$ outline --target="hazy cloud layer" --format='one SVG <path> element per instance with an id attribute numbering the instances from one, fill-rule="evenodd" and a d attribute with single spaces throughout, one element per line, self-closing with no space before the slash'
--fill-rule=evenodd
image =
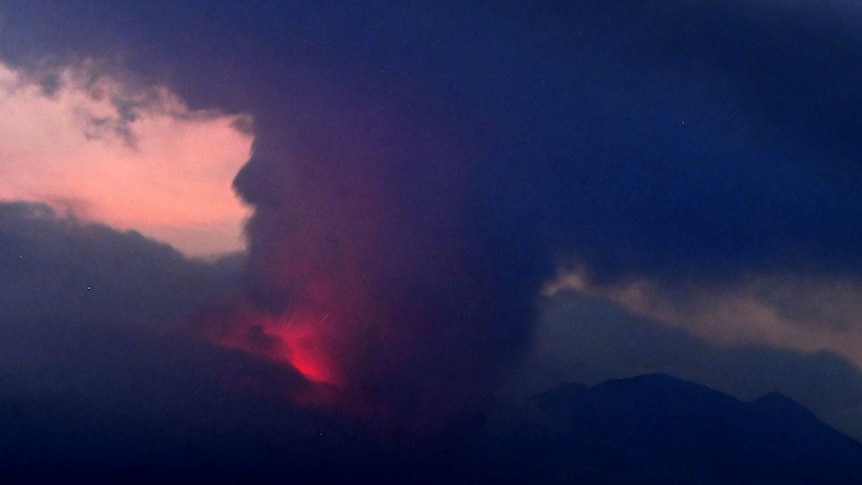
<path id="1" fill-rule="evenodd" d="M 764 344 L 811 353 L 826 350 L 841 355 L 862 369 L 862 306 L 862 287 L 857 279 L 844 276 L 826 275 L 808 275 L 804 273 L 752 274 L 731 282 L 675 284 L 644 278 L 602 284 L 591 281 L 585 269 L 564 273 L 545 287 L 544 294 L 551 296 L 567 289 L 618 303 L 629 311 L 687 331 L 709 341 L 722 345 Z"/>
<path id="2" fill-rule="evenodd" d="M 3 259 L 0 275 L 3 281 L 3 291 L 0 295 L 0 309 L 6 321 L 49 321 L 61 325 L 63 320 L 88 321 L 120 327 L 138 327 L 174 331 L 197 306 L 211 299 L 234 292 L 238 261 L 227 259 L 210 264 L 189 260 L 170 246 L 148 239 L 133 231 L 122 233 L 103 225 L 82 222 L 77 219 L 59 215 L 46 204 L 17 202 L 0 204 L 0 255 Z"/>

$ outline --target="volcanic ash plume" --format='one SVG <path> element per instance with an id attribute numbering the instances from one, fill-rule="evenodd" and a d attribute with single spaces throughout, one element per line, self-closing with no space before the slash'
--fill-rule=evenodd
<path id="1" fill-rule="evenodd" d="M 479 149 L 474 130 L 460 128 L 455 115 L 444 109 L 391 108 L 343 100 L 293 107 L 289 112 L 304 114 L 260 119 L 253 157 L 236 178 L 235 187 L 256 210 L 248 224 L 249 258 L 246 274 L 248 304 L 223 325 L 217 336 L 220 343 L 296 369 L 311 384 L 312 393 L 286 392 L 303 403 L 322 405 L 370 420 L 407 429 L 420 429 L 439 424 L 474 405 L 502 368 L 526 343 L 536 278 L 526 272 L 521 251 L 494 226 L 482 183 L 489 168 L 488 156 Z"/>

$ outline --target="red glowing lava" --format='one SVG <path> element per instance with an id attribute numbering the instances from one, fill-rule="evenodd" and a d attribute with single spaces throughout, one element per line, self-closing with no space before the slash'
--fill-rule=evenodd
<path id="1" fill-rule="evenodd" d="M 299 321 L 292 319 L 272 325 L 267 330 L 268 334 L 280 341 L 278 354 L 274 356 L 274 360 L 289 362 L 297 370 L 310 381 L 335 385 L 339 383 L 334 366 L 321 347 L 321 343 L 318 339 L 319 327 L 324 325 L 329 315 L 327 314 L 318 321 Z"/>
<path id="2" fill-rule="evenodd" d="M 338 387 L 343 386 L 343 377 L 327 346 L 327 336 L 331 331 L 328 313 L 320 316 L 299 312 L 294 312 L 289 315 L 273 316 L 261 313 L 245 314 L 213 339 L 220 345 L 244 351 L 278 364 L 286 364 L 298 371 L 309 383 Z"/>

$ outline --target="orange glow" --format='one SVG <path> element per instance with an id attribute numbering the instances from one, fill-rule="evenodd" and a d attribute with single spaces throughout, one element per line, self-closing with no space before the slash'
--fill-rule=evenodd
<path id="1" fill-rule="evenodd" d="M 332 363 L 325 354 L 321 351 L 320 344 L 316 339 L 315 327 L 322 325 L 328 317 L 328 313 L 319 322 L 299 321 L 292 319 L 288 322 L 271 326 L 268 330 L 271 334 L 280 340 L 279 353 L 275 356 L 275 360 L 288 362 L 309 380 L 318 383 L 337 384 L 338 380 Z"/>
<path id="2" fill-rule="evenodd" d="M 339 387 L 343 385 L 343 378 L 326 347 L 327 321 L 330 316 L 316 317 L 295 312 L 290 316 L 275 317 L 259 314 L 247 316 L 233 328 L 216 338 L 217 343 L 226 347 L 238 349 L 264 358 L 272 362 L 291 366 L 311 383 Z"/>

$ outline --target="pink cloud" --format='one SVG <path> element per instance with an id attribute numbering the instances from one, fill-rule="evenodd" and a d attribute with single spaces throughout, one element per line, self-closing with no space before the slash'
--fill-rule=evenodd
<path id="1" fill-rule="evenodd" d="M 249 157 L 253 135 L 238 127 L 250 125 L 246 116 L 188 109 L 181 99 L 163 87 L 133 87 L 107 75 L 99 75 L 92 62 L 43 73 L 25 73 L 0 65 L 0 199 L 39 200 L 83 219 L 100 222 L 122 229 L 132 229 L 166 242 L 191 255 L 207 255 L 243 249 L 241 226 L 249 211 L 231 189 L 232 179 Z M 39 79 L 53 78 L 51 90 Z"/>

